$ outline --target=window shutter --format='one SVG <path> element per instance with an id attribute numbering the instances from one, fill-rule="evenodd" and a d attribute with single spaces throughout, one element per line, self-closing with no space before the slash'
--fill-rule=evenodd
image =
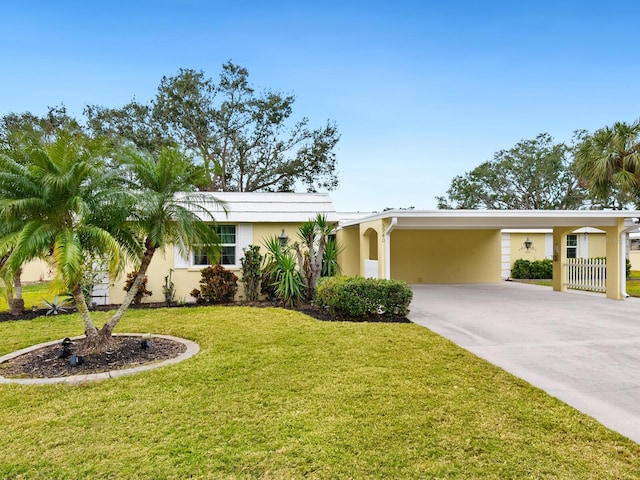
<path id="1" fill-rule="evenodd" d="M 253 243 L 253 224 L 238 224 L 237 227 L 236 250 L 236 255 L 238 266 L 240 263 L 239 259 L 244 256 L 243 249 L 246 248 Z"/>
<path id="2" fill-rule="evenodd" d="M 190 259 L 182 256 L 178 248 L 174 246 L 174 268 L 177 269 L 188 269 L 190 266 Z"/>

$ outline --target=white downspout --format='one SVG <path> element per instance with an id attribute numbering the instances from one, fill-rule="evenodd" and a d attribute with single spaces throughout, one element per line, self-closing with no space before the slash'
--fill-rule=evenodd
<path id="1" fill-rule="evenodd" d="M 393 231 L 397 224 L 397 217 L 392 217 L 390 224 L 384 234 L 385 248 L 385 279 L 390 280 L 390 235 L 392 231 Z"/>

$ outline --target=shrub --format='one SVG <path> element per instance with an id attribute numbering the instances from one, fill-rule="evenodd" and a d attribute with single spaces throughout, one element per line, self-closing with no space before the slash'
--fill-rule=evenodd
<path id="1" fill-rule="evenodd" d="M 395 280 L 375 279 L 367 279 L 360 277 L 339 277 L 325 277 L 319 282 L 318 287 L 316 301 L 319 306 L 327 308 L 333 317 L 350 317 L 354 318 L 383 315 L 388 316 L 406 316 L 409 311 L 409 305 L 412 299 L 412 291 L 405 282 Z"/>
<path id="2" fill-rule="evenodd" d="M 524 259 L 519 259 L 514 262 L 514 265 L 511 271 L 511 277 L 515 279 L 551 279 L 553 270 L 552 261 L 547 259 L 531 261 Z"/>
<path id="3" fill-rule="evenodd" d="M 524 259 L 517 259 L 514 263 L 511 273 L 512 278 L 517 279 L 529 279 L 530 277 L 531 261 Z"/>
<path id="4" fill-rule="evenodd" d="M 270 299 L 278 299 L 283 301 L 285 305 L 291 307 L 303 299 L 306 293 L 305 286 L 305 280 L 296 260 L 295 254 L 291 248 L 281 245 L 277 237 L 273 236 L 264 240 L 264 244 L 267 250 L 265 257 L 265 265 L 262 277 L 262 293 Z"/>
<path id="5" fill-rule="evenodd" d="M 246 297 L 248 301 L 254 301 L 258 300 L 259 290 L 262 274 L 261 264 L 262 266 L 263 257 L 260 253 L 260 247 L 255 245 L 249 245 L 247 248 L 243 249 L 244 257 L 240 259 L 241 265 L 242 277 L 241 281 L 243 282 Z"/>
<path id="6" fill-rule="evenodd" d="M 234 273 L 227 270 L 219 264 L 214 266 L 208 267 L 201 270 L 200 290 L 195 289 L 189 294 L 196 299 L 197 303 L 217 304 L 222 303 L 229 303 L 233 301 L 238 289 L 237 282 L 238 278 Z"/>
<path id="7" fill-rule="evenodd" d="M 292 307 L 301 301 L 305 295 L 305 285 L 303 277 L 292 251 L 288 251 L 277 259 L 275 275 L 276 283 L 276 295 L 284 302 L 285 306 Z"/>
<path id="8" fill-rule="evenodd" d="M 551 279 L 553 274 L 553 267 L 551 259 L 544 259 L 542 260 L 538 260 L 531 262 L 530 273 L 530 278 L 535 279 Z"/>
<path id="9" fill-rule="evenodd" d="M 340 266 L 338 263 L 338 255 L 342 252 L 343 248 L 342 246 L 338 244 L 336 239 L 332 237 L 328 237 L 323 254 L 321 276 L 324 277 L 339 275 L 341 271 Z"/>
<path id="10" fill-rule="evenodd" d="M 140 305 L 144 296 L 152 296 L 152 291 L 147 290 L 146 285 L 147 287 L 148 276 L 147 278 L 146 274 L 142 281 L 138 287 L 138 291 L 134 297 L 133 301 L 134 305 Z M 125 285 L 123 288 L 127 293 L 132 288 L 133 284 L 138 273 L 137 271 L 133 271 L 128 273 Z"/>

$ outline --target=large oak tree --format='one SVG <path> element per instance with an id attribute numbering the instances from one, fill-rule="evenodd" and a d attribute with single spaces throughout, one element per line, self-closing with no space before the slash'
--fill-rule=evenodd
<path id="1" fill-rule="evenodd" d="M 572 149 L 564 144 L 556 144 L 550 135 L 543 133 L 533 139 L 520 141 L 512 148 L 495 153 L 493 160 L 484 162 L 464 175 L 454 177 L 446 196 L 437 197 L 439 209 L 572 209 L 580 208 L 585 203 L 585 191 L 580 185 L 572 168 L 571 155 Z"/>
<path id="2" fill-rule="evenodd" d="M 250 84 L 247 69 L 229 62 L 224 64 L 218 83 L 200 71 L 182 68 L 175 76 L 162 78 L 155 98 L 148 105 L 133 101 L 121 108 L 90 106 L 85 110 L 89 127 L 94 133 L 124 139 L 156 155 L 168 144 L 175 143 L 192 153 L 203 170 L 204 179 L 200 188 L 213 191 L 292 191 L 304 187 L 307 191 L 332 190 L 337 186 L 335 147 L 340 137 L 335 123 L 329 121 L 323 126 L 311 129 L 308 118 L 293 121 L 294 96 L 268 90 L 257 92 Z"/>

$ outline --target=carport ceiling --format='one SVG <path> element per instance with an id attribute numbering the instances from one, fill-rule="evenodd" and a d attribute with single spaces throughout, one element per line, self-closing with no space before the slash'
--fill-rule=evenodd
<path id="1" fill-rule="evenodd" d="M 633 226 L 640 217 L 640 211 L 599 211 L 577 210 L 440 210 L 420 211 L 416 210 L 391 210 L 354 221 L 345 223 L 344 226 L 354 225 L 364 222 L 379 219 L 395 219 L 395 229 L 502 229 L 525 228 L 580 227 L 603 227 L 616 226 L 618 219 L 623 218 L 627 227 Z"/>

